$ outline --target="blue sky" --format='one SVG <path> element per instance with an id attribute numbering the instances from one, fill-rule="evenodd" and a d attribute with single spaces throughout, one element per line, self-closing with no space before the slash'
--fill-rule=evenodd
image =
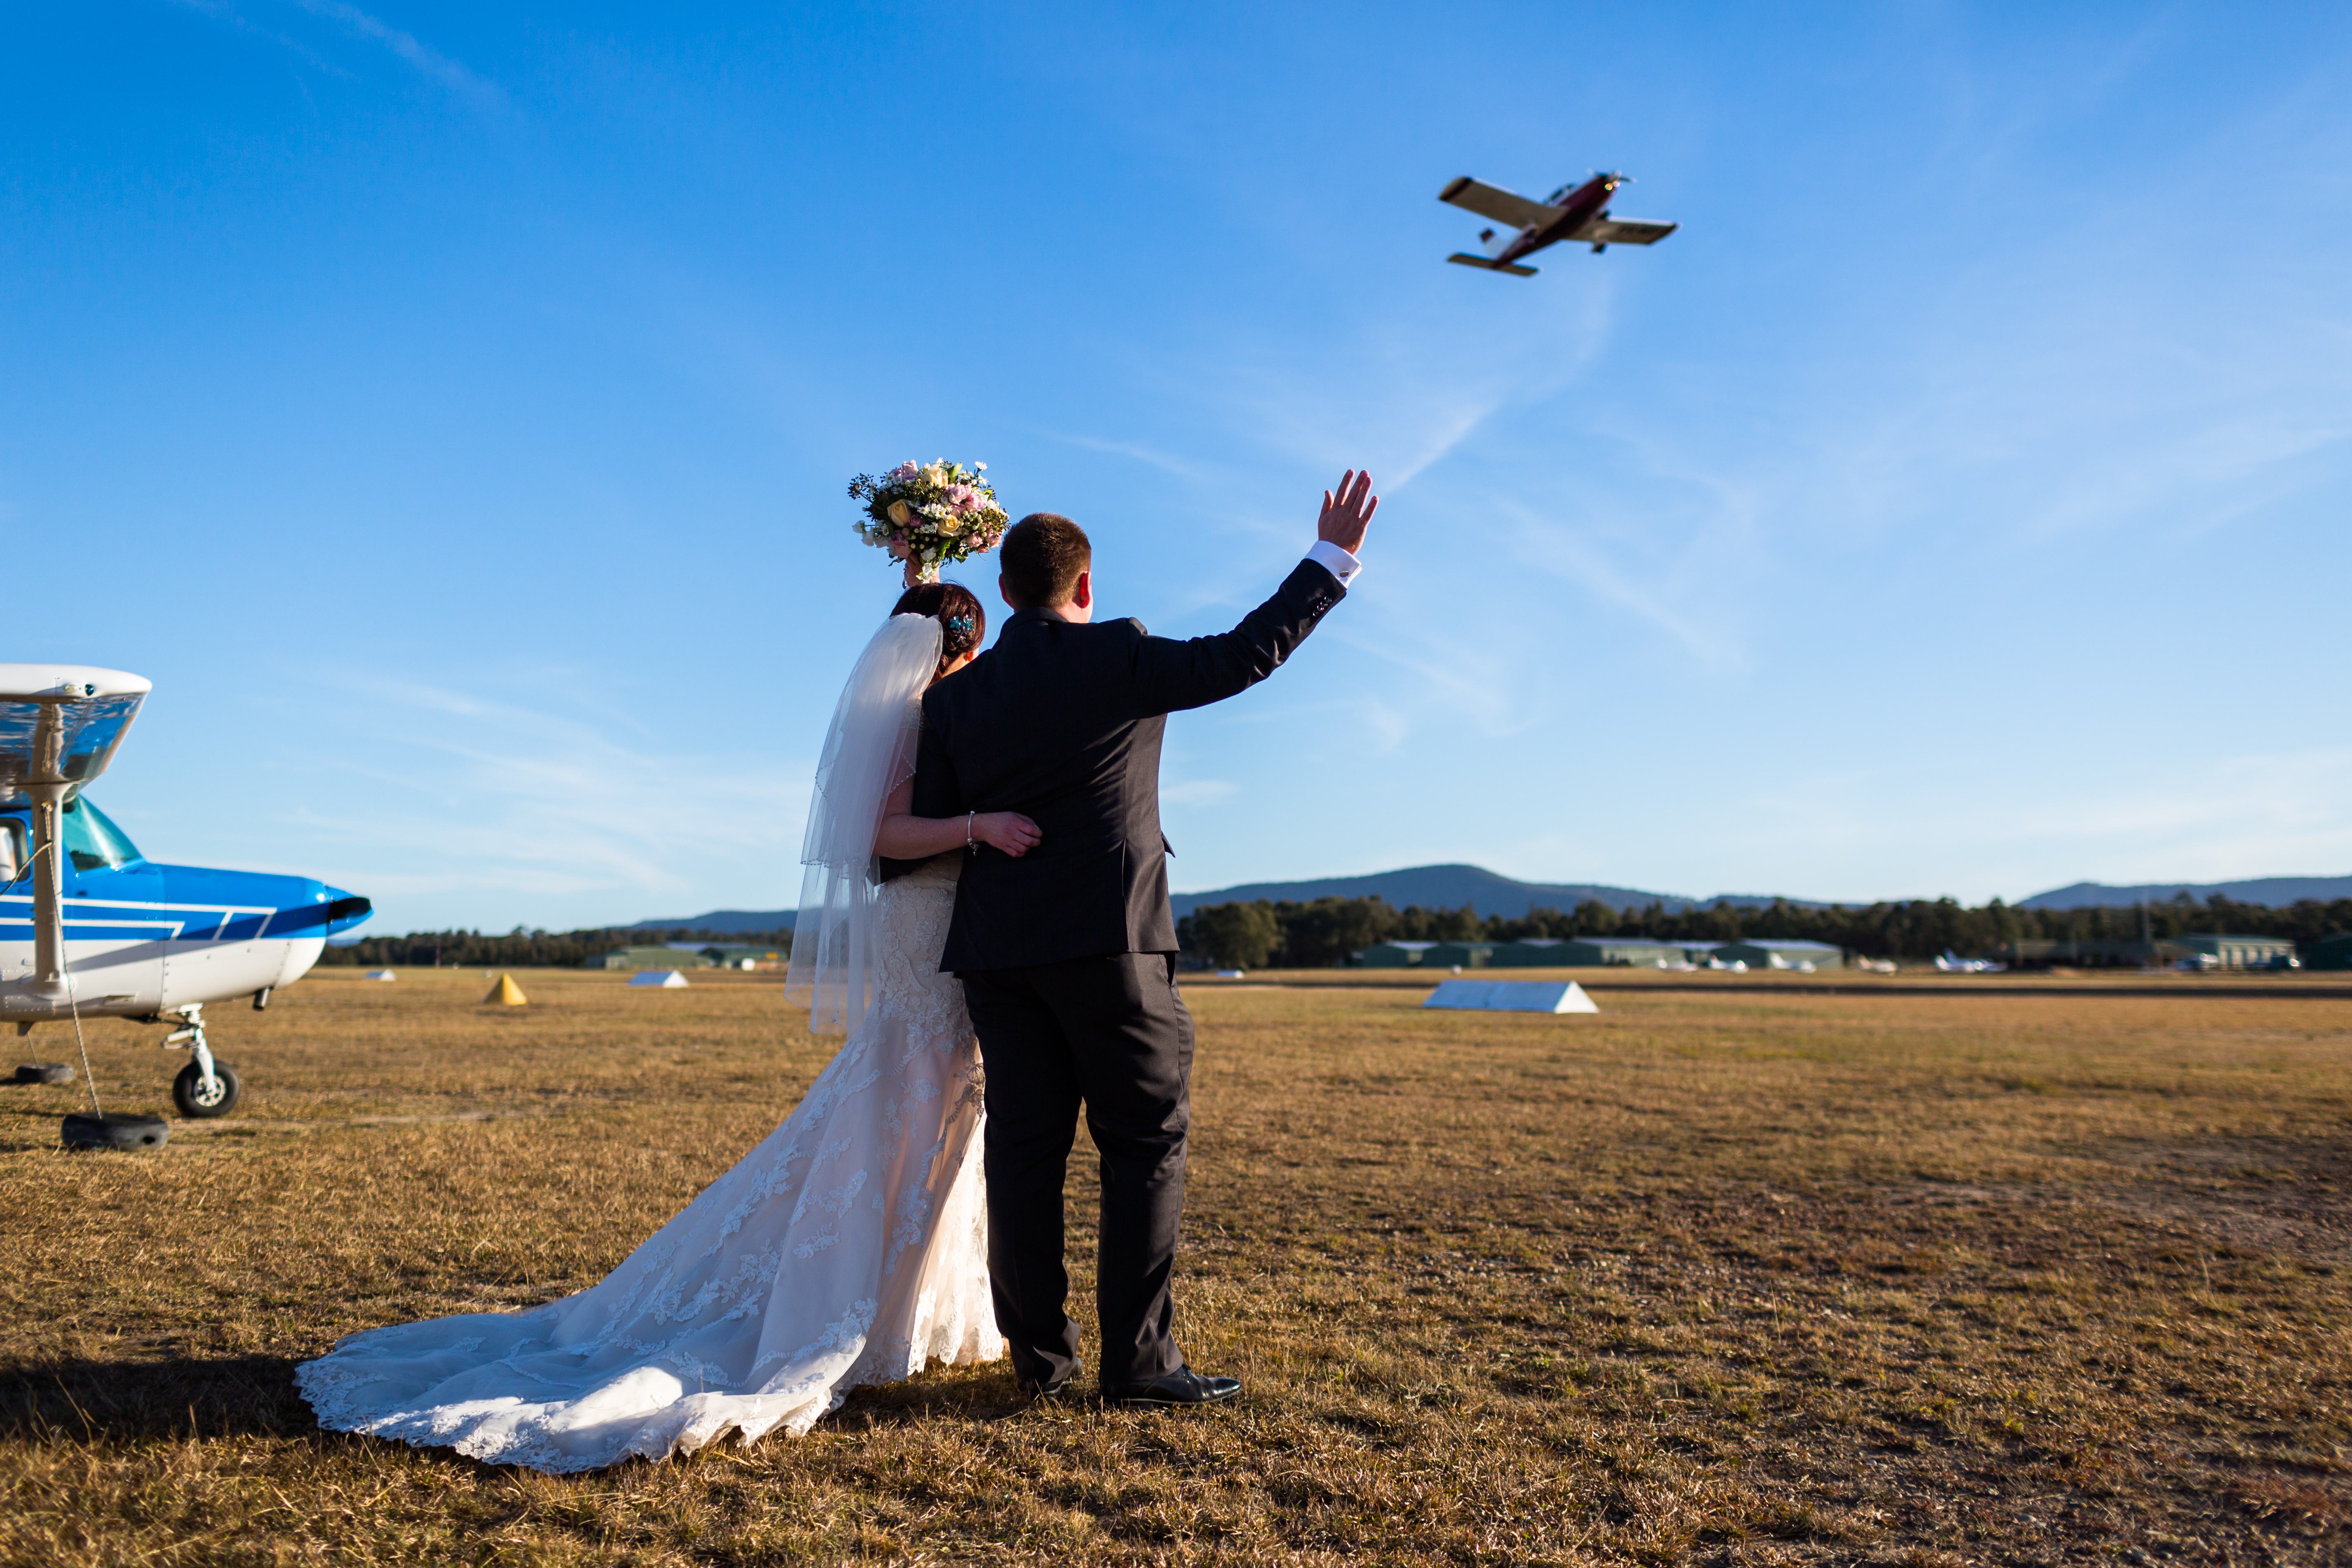
<path id="1" fill-rule="evenodd" d="M 16 560 L 6 657 L 107 663 L 150 676 L 157 690 L 98 798 L 154 858 L 306 872 L 375 897 L 383 928 L 580 924 L 791 902 L 813 755 L 841 676 L 893 596 L 887 563 L 852 538 L 845 480 L 911 456 L 987 459 L 1011 510 L 1061 510 L 1089 528 L 1105 605 L 1174 636 L 1221 630 L 1265 594 L 1309 541 L 1317 495 L 1347 465 L 1369 465 L 1386 497 L 1358 591 L 1272 682 L 1171 726 L 1163 785 L 1180 889 L 1463 859 L 1529 879 L 1837 898 L 2023 895 L 2063 882 L 2337 873 L 2352 868 L 2352 744 L 2341 688 L 2352 409 L 2352 14 L 2328 6 L 1736 5 L 562 7 L 194 0 L 7 9 L 0 60 L 0 521 Z M 1481 226 L 1433 197 L 1459 173 L 1537 195 L 1596 166 L 1638 175 L 1616 210 L 1685 226 L 1654 249 L 1554 250 L 1525 281 L 1443 265 Z"/>

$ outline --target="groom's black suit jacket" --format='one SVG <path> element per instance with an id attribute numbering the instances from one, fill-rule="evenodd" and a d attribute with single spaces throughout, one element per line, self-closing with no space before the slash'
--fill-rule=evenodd
<path id="1" fill-rule="evenodd" d="M 1042 841 L 1018 860 L 984 846 L 966 861 L 940 969 L 959 973 L 1020 968 L 1109 953 L 1176 952 L 1157 791 L 1164 715 L 1231 698 L 1273 672 L 1346 591 L 1329 571 L 1308 560 L 1232 632 L 1183 641 L 1151 637 L 1138 620 L 1074 625 L 1033 609 L 1014 613 L 991 649 L 926 692 L 911 812 L 932 818 L 1010 809 L 1030 816 L 1041 828 Z M 908 868 L 885 861 L 886 876 Z"/>

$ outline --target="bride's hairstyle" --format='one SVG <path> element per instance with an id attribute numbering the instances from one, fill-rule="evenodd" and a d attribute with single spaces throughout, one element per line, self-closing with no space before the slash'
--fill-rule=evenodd
<path id="1" fill-rule="evenodd" d="M 1066 516 L 1039 512 L 1025 517 L 1004 535 L 1000 555 L 1001 586 L 1017 608 L 1049 608 L 1067 604 L 1074 595 L 1078 576 L 1091 568 L 1090 542 L 1082 529 Z"/>
<path id="2" fill-rule="evenodd" d="M 986 614 L 975 595 L 958 584 L 928 581 L 907 590 L 894 606 L 893 615 L 917 614 L 933 616 L 941 622 L 941 646 L 938 671 L 942 672 L 962 656 L 978 651 L 986 631 Z"/>

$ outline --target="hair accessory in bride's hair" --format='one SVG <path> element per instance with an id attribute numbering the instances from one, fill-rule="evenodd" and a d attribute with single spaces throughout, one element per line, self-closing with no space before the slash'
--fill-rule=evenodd
<path id="1" fill-rule="evenodd" d="M 853 525 L 860 540 L 908 560 L 918 580 L 936 580 L 940 564 L 964 560 L 995 547 L 1010 521 L 986 478 L 986 463 L 966 466 L 941 459 L 920 467 L 909 459 L 879 478 L 860 474 L 848 485 L 848 495 L 866 503 L 866 520 Z"/>
<path id="2" fill-rule="evenodd" d="M 977 652 L 986 624 L 985 611 L 971 590 L 959 584 L 932 581 L 919 584 L 903 592 L 894 607 L 893 616 L 918 615 L 936 617 L 940 626 L 940 668 L 943 671 L 956 661 Z"/>

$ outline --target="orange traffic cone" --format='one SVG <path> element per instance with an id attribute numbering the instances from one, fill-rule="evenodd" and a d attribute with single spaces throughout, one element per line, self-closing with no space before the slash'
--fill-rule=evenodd
<path id="1" fill-rule="evenodd" d="M 498 982 L 483 998 L 483 1005 L 527 1005 L 527 997 L 509 974 L 501 973 Z"/>

